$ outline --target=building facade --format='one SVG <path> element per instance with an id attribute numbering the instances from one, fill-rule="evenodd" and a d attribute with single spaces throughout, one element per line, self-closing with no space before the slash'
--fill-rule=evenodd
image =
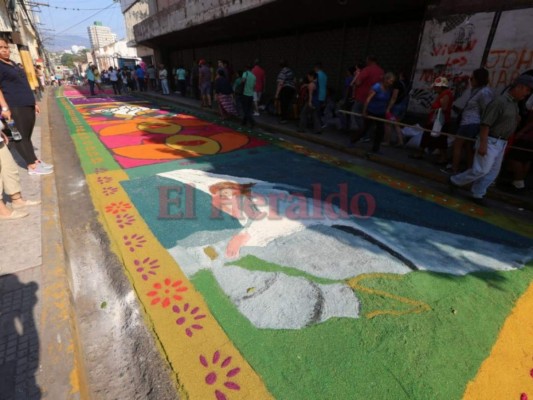
<path id="1" fill-rule="evenodd" d="M 133 60 L 133 63 L 140 61 L 136 49 L 128 46 L 126 40 L 121 40 L 96 49 L 93 53 L 95 62 L 99 70 L 106 70 L 110 67 L 116 68 L 121 66 L 122 60 Z"/>
<path id="2" fill-rule="evenodd" d="M 35 89 L 39 86 L 38 83 L 34 66 L 36 64 L 46 65 L 46 56 L 37 28 L 37 22 L 31 8 L 31 3 L 26 0 L 12 1 L 14 0 L 0 0 L 0 37 L 6 40 L 10 46 L 11 54 L 10 58 L 15 62 L 23 65 L 31 87 Z"/>
<path id="3" fill-rule="evenodd" d="M 483 66 L 489 69 L 492 86 L 499 90 L 505 88 L 518 74 L 533 68 L 533 23 L 533 3 L 529 0 L 509 0 L 504 2 L 497 0 L 375 0 L 371 2 L 357 2 L 353 0 L 309 0 L 305 1 L 259 0 L 240 1 L 228 0 L 142 0 L 122 0 L 132 10 L 136 4 L 142 3 L 142 12 L 137 13 L 139 21 L 133 25 L 133 39 L 136 44 L 153 48 L 156 60 L 171 66 L 182 64 L 188 69 L 201 58 L 216 64 L 217 59 L 228 59 L 236 71 L 258 58 L 267 72 L 267 95 L 273 93 L 280 59 L 286 59 L 298 77 L 302 77 L 319 60 L 329 77 L 328 84 L 339 95 L 342 90 L 346 68 L 364 60 L 367 55 L 374 54 L 385 71 L 404 72 L 412 79 L 413 87 L 410 108 L 415 113 L 425 113 L 434 96 L 431 85 L 436 76 L 443 75 L 449 78 L 458 100 L 467 95 L 466 85 L 473 70 Z"/>
<path id="4" fill-rule="evenodd" d="M 147 18 L 150 14 L 150 4 L 149 0 L 121 0 L 121 10 L 123 14 L 126 28 L 126 38 L 128 46 L 136 49 L 138 55 L 147 65 L 156 63 L 155 62 L 153 49 L 149 47 L 141 45 L 136 42 L 133 30 L 133 26 Z"/>
<path id="5" fill-rule="evenodd" d="M 111 28 L 103 26 L 101 22 L 95 21 L 94 24 L 88 27 L 88 31 L 90 43 L 93 50 L 106 46 L 117 41 L 117 35 L 112 32 Z"/>
<path id="6" fill-rule="evenodd" d="M 410 68 L 414 61 L 422 22 L 424 17 L 426 1 L 420 0 L 411 0 L 360 2 L 342 0 L 326 1 L 312 0 L 304 1 L 254 0 L 239 2 L 228 0 L 206 0 L 202 2 L 191 0 L 152 0 L 149 4 L 149 16 L 134 26 L 135 41 L 153 48 L 157 60 L 173 67 L 181 64 L 190 69 L 197 60 L 205 59 L 215 64 L 218 59 L 227 59 L 237 71 L 258 58 L 266 71 L 267 85 L 266 96 L 271 96 L 275 89 L 275 82 L 281 58 L 286 60 L 298 77 L 302 77 L 317 62 L 321 62 L 329 78 L 328 85 L 340 95 L 347 68 L 363 61 L 368 54 L 375 54 L 385 68 L 397 71 Z"/>

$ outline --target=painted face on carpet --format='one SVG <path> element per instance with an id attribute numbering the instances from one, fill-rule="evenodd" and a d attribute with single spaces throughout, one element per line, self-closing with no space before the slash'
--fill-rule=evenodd
<path id="1" fill-rule="evenodd" d="M 319 199 L 305 198 L 298 204 L 299 214 L 295 213 L 293 195 L 306 189 L 248 178 L 216 174 L 198 170 L 183 169 L 159 174 L 212 196 L 211 218 L 219 218 L 217 209 L 239 222 L 240 228 L 229 229 L 223 234 L 219 231 L 197 231 L 191 236 L 179 241 L 169 250 L 184 272 L 191 278 L 201 270 L 210 270 L 220 287 L 244 316 L 258 328 L 283 329 L 300 329 L 336 317 L 359 318 L 360 301 L 357 296 L 358 284 L 362 276 L 389 274 L 404 274 L 418 270 L 424 270 L 459 275 L 484 269 L 500 271 L 518 268 L 531 256 L 530 252 L 459 235 L 405 223 L 375 218 L 369 223 L 361 224 L 350 218 L 337 218 L 344 213 L 335 205 L 321 203 Z M 431 309 L 420 301 L 412 311 L 419 312 Z M 320 218 L 309 218 L 309 212 L 304 210 L 319 210 Z M 322 212 L 332 206 L 334 213 Z M 276 199 L 266 205 L 264 199 Z M 416 241 L 419 245 L 414 249 L 411 241 Z M 275 271 L 271 265 L 283 266 Z M 294 249 L 307 249 L 304 254 Z M 477 249 L 477 254 L 471 251 L 472 246 Z"/>

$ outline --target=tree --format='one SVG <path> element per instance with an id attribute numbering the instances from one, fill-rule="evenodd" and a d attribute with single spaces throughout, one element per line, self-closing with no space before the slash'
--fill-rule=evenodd
<path id="1" fill-rule="evenodd" d="M 65 53 L 61 56 L 61 64 L 70 68 L 73 68 L 74 66 L 74 58 L 75 56 L 73 54 Z"/>
<path id="2" fill-rule="evenodd" d="M 87 61 L 87 52 L 89 52 L 89 49 L 82 49 L 76 54 L 64 53 L 61 57 L 61 64 L 70 68 L 74 68 L 76 63 L 80 64 L 88 62 Z"/>

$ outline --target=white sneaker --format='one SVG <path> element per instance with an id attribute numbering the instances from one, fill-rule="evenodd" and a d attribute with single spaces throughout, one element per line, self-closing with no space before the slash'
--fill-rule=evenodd
<path id="1" fill-rule="evenodd" d="M 54 167 L 53 165 L 45 162 L 41 160 L 37 160 L 37 163 L 43 167 L 45 169 L 53 169 Z"/>
<path id="2" fill-rule="evenodd" d="M 36 163 L 36 167 L 34 169 L 28 168 L 28 174 L 31 175 L 47 175 L 53 173 L 53 170 L 51 169 L 47 169 L 42 166 L 41 163 Z"/>

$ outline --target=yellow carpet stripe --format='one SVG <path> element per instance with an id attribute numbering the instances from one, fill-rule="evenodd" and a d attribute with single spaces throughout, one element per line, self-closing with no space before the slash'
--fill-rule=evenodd
<path id="1" fill-rule="evenodd" d="M 510 315 L 507 319 L 489 356 L 482 364 L 474 380 L 467 385 L 463 400 L 520 400 L 533 399 L 533 378 L 531 374 L 533 370 L 533 284 L 531 284 L 525 293 L 518 301 Z"/>
<path id="2" fill-rule="evenodd" d="M 210 312 L 206 303 L 170 255 L 151 232 L 119 182 L 129 178 L 124 171 L 104 171 L 86 176 L 93 199 L 102 221 L 113 243 L 114 250 L 122 261 L 145 312 L 146 317 L 159 341 L 164 352 L 177 376 L 185 398 L 203 400 L 216 399 L 252 399 L 256 400 L 272 398 L 261 379 L 234 346 Z"/>

